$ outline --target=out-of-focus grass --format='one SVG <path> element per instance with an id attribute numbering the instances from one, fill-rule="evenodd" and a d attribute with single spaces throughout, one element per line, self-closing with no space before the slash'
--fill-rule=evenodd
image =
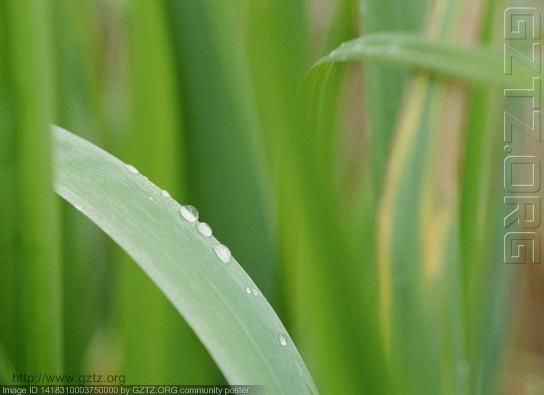
<path id="1" fill-rule="evenodd" d="M 127 73 L 128 99 L 128 128 L 119 141 L 119 151 L 125 153 L 128 161 L 136 164 L 140 170 L 176 197 L 186 197 L 185 167 L 179 165 L 184 157 L 181 115 L 176 93 L 176 79 L 172 46 L 166 23 L 167 14 L 163 2 L 131 1 L 127 10 L 127 27 L 129 38 Z M 120 318 L 122 346 L 122 371 L 129 377 L 137 377 L 140 382 L 149 382 L 202 384 L 211 381 L 204 363 L 207 359 L 203 349 L 191 331 L 165 297 L 127 257 L 119 266 L 118 279 L 120 286 L 120 305 L 117 306 Z M 190 361 L 184 352 L 197 354 Z M 139 303 L 134 303 L 135 293 L 141 298 Z M 133 141 L 129 146 L 124 142 L 128 140 Z"/>
<path id="2" fill-rule="evenodd" d="M 398 94 L 399 90 L 403 88 L 408 76 L 405 70 L 400 70 L 393 67 L 386 67 L 370 63 L 365 66 L 365 81 L 366 109 L 366 127 L 370 144 L 369 154 L 372 162 L 372 173 L 373 185 L 377 193 L 381 191 L 386 171 L 386 167 L 390 151 L 391 137 L 396 126 L 398 119 L 402 95 Z M 427 0 L 418 0 L 410 2 L 402 2 L 394 0 L 381 1 L 377 0 L 359 0 L 362 22 L 362 34 L 369 34 L 387 31 L 410 31 L 419 32 L 423 31 L 423 23 L 431 3 Z"/>
<path id="3" fill-rule="evenodd" d="M 517 277 L 503 265 L 497 269 L 488 263 L 499 261 L 500 231 L 499 199 L 501 184 L 491 184 L 490 180 L 499 178 L 501 166 L 497 153 L 501 152 L 495 130 L 500 123 L 500 95 L 490 87 L 476 86 L 472 100 L 468 101 L 468 90 L 466 86 L 432 78 L 424 73 L 412 83 L 396 136 L 396 142 L 390 156 L 384 194 L 380 196 L 378 188 L 379 222 L 378 254 L 382 335 L 393 391 L 405 393 L 432 393 L 447 391 L 464 393 L 493 392 L 497 389 L 498 343 L 505 336 L 503 312 L 510 308 L 507 298 L 509 291 L 508 283 Z M 440 46 L 445 39 L 456 40 L 462 45 L 489 40 L 491 21 L 496 19 L 496 3 L 477 3 L 486 12 L 473 14 L 461 31 L 454 21 L 470 14 L 462 5 L 444 2 L 434 8 L 435 14 L 430 20 L 429 34 L 443 36 Z M 403 58 L 402 41 L 394 38 L 405 35 L 393 34 L 380 36 L 391 40 L 386 46 L 373 45 L 373 36 L 353 41 L 333 52 L 324 62 L 353 60 L 359 57 L 396 62 Z M 475 83 L 490 82 L 489 77 L 493 74 L 493 82 L 511 83 L 495 71 L 486 77 L 469 78 Z M 479 70 L 497 70 L 501 67 L 485 60 L 477 62 Z M 439 54 L 429 48 L 418 61 L 425 62 L 425 57 Z M 464 172 L 455 167 L 464 157 L 468 160 Z M 469 64 L 471 55 L 463 56 L 459 50 L 457 56 Z M 380 58 L 382 49 L 395 59 Z M 487 339 L 483 334 L 496 327 Z M 476 58 L 483 52 L 473 49 Z M 445 68 L 451 67 L 455 61 L 451 60 Z M 459 134 L 466 127 L 469 134 Z M 457 228 L 461 217 L 463 229 Z M 459 247 L 464 255 L 459 261 Z M 483 228 L 474 227 L 474 220 Z M 428 67 L 429 71 L 444 71 Z M 463 206 L 457 206 L 459 198 Z"/>
<path id="4" fill-rule="evenodd" d="M 3 294 L 2 317 L 2 334 L 8 357 L 15 368 L 23 371 L 62 370 L 60 275 L 60 263 L 58 233 L 57 201 L 51 192 L 51 164 L 48 122 L 54 120 L 53 59 L 51 48 L 51 17 L 49 2 L 6 1 L 1 4 L 2 30 L 7 35 L 2 35 L 2 86 L 0 95 L 2 120 L 2 196 L 5 200 L 2 215 L 2 259 L 0 266 Z"/>
<path id="5" fill-rule="evenodd" d="M 71 334 L 63 339 L 64 363 L 69 372 L 80 372 L 86 370 L 86 354 L 89 344 L 105 324 L 106 318 L 110 310 L 109 282 L 103 280 L 109 276 L 111 266 L 104 235 L 71 207 L 63 203 L 62 208 L 62 233 L 64 238 L 72 240 L 62 244 L 63 261 L 70 264 L 64 264 L 62 272 L 63 288 L 63 334 Z M 74 2 L 67 0 L 56 0 L 51 3 L 55 22 L 53 26 L 54 36 L 64 38 L 53 40 L 56 63 L 55 74 L 58 122 L 97 143 L 104 143 L 103 117 L 99 105 L 98 91 L 99 87 L 97 70 L 93 68 L 92 62 L 98 44 L 94 38 L 98 26 L 97 7 L 89 2 Z M 97 309 L 96 304 L 108 307 L 103 309 Z"/>
<path id="6" fill-rule="evenodd" d="M 186 160 L 188 184 L 188 199 L 199 208 L 204 218 L 214 226 L 214 231 L 232 247 L 248 272 L 260 284 L 271 300 L 275 300 L 276 288 L 275 247 L 271 233 L 269 185 L 263 165 L 262 146 L 258 144 L 260 126 L 255 109 L 254 97 L 247 73 L 240 16 L 228 3 L 219 3 L 212 1 L 188 2 L 168 1 L 170 29 L 173 38 L 177 68 L 180 72 L 178 89 L 183 106 L 177 110 L 183 112 L 186 143 Z M 217 199 L 218 194 L 223 198 Z"/>
<path id="7" fill-rule="evenodd" d="M 396 390 L 409 394 L 430 393 L 440 390 L 453 393 L 466 392 L 466 357 L 464 347 L 462 291 L 458 251 L 458 208 L 459 174 L 456 166 L 461 152 L 463 120 L 465 116 L 467 95 L 464 86 L 434 81 L 423 74 L 416 77 L 408 89 L 406 105 L 403 109 L 392 148 L 380 211 L 378 234 L 378 254 L 381 314 L 387 358 L 392 366 L 391 372 Z M 436 4 L 427 29 L 429 35 L 442 38 L 460 37 L 458 20 L 463 17 L 464 5 L 449 1 Z M 473 43 L 478 20 L 471 19 L 462 34 Z"/>

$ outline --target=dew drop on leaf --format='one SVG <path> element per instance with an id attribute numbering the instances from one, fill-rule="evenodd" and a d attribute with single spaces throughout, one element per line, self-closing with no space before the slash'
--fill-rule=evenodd
<path id="1" fill-rule="evenodd" d="M 187 221 L 191 223 L 197 222 L 199 215 L 198 211 L 195 207 L 188 205 L 185 206 L 181 206 L 180 209 L 180 213 L 183 218 Z"/>
<path id="2" fill-rule="evenodd" d="M 287 341 L 286 337 L 282 334 L 280 334 L 279 337 L 279 341 L 281 346 L 287 346 Z"/>
<path id="3" fill-rule="evenodd" d="M 214 247 L 213 249 L 215 253 L 223 263 L 228 263 L 230 260 L 231 256 L 231 252 L 227 246 L 220 244 L 215 246 Z"/>
<path id="4" fill-rule="evenodd" d="M 131 165 L 129 164 L 124 165 L 126 166 L 126 167 L 129 171 L 130 172 L 134 174 L 139 174 L 139 173 L 138 169 Z"/>
<path id="5" fill-rule="evenodd" d="M 166 197 L 170 197 L 170 195 L 168 191 L 166 190 L 162 190 L 161 193 L 162 196 Z"/>
<path id="6" fill-rule="evenodd" d="M 202 222 L 198 224 L 197 229 L 199 233 L 205 237 L 210 237 L 212 234 L 212 230 L 210 226 L 206 223 Z"/>

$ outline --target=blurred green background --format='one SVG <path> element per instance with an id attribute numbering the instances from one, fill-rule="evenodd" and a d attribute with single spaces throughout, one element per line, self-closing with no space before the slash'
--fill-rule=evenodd
<path id="1" fill-rule="evenodd" d="M 11 372 L 87 373 L 124 374 L 129 384 L 221 384 L 224 379 L 196 337 L 156 287 L 101 231 L 52 193 L 48 123 L 60 124 L 135 166 L 179 201 L 194 205 L 259 286 L 287 327 L 323 394 L 544 394 L 542 347 L 542 269 L 505 267 L 502 263 L 502 90 L 480 84 L 471 85 L 374 63 L 331 69 L 326 84 L 305 92 L 303 81 L 312 64 L 344 41 L 362 35 L 386 31 L 414 31 L 440 41 L 502 47 L 504 1 L 485 0 L 1 0 L 0 5 L 0 357 L 0 382 L 11 382 Z M 301 98 L 320 104 L 307 113 L 297 100 Z"/>

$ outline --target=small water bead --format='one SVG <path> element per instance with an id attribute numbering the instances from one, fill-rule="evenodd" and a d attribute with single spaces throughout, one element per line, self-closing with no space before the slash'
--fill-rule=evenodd
<path id="1" fill-rule="evenodd" d="M 252 293 L 254 296 L 258 296 L 259 295 L 259 291 L 255 288 L 252 289 Z"/>
<path id="2" fill-rule="evenodd" d="M 199 215 L 198 211 L 195 207 L 188 205 L 185 206 L 181 206 L 180 209 L 180 213 L 183 218 L 187 221 L 191 223 L 197 222 Z"/>
<path id="3" fill-rule="evenodd" d="M 246 293 L 250 295 L 252 294 L 252 290 L 248 287 L 245 288 Z"/>
<path id="4" fill-rule="evenodd" d="M 148 200 L 153 201 L 155 200 L 150 196 L 149 195 Z"/>
<path id="5" fill-rule="evenodd" d="M 231 252 L 227 246 L 220 244 L 213 247 L 214 252 L 223 263 L 228 263 L 230 260 L 231 256 Z"/>
<path id="6" fill-rule="evenodd" d="M 287 341 L 286 337 L 282 334 L 280 334 L 279 337 L 279 341 L 281 346 L 287 346 Z"/>
<path id="7" fill-rule="evenodd" d="M 170 195 L 168 191 L 166 190 L 162 190 L 161 193 L 162 196 L 166 197 L 170 197 Z"/>
<path id="8" fill-rule="evenodd" d="M 202 222 L 198 224 L 197 229 L 199 233 L 205 237 L 211 237 L 212 235 L 212 230 L 210 226 L 206 223 L 204 222 Z"/>
<path id="9" fill-rule="evenodd" d="M 139 173 L 138 169 L 133 166 L 129 164 L 127 164 L 125 165 L 128 170 L 132 173 L 135 174 L 139 174 Z"/>

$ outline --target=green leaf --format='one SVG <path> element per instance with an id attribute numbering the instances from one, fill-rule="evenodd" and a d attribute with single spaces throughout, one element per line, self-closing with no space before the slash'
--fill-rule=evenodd
<path id="1" fill-rule="evenodd" d="M 408 66 L 412 68 L 429 71 L 444 76 L 453 77 L 470 81 L 500 85 L 509 82 L 503 72 L 502 52 L 489 47 L 467 47 L 442 41 L 434 41 L 417 34 L 407 33 L 375 33 L 346 42 L 318 62 L 315 67 L 322 64 L 334 62 L 344 62 L 356 60 Z"/>
<path id="2" fill-rule="evenodd" d="M 197 334 L 231 384 L 252 384 L 265 385 L 265 393 L 305 394 L 318 392 L 297 350 L 279 319 L 262 294 L 247 294 L 246 288 L 258 290 L 256 286 L 233 258 L 225 265 L 215 254 L 213 248 L 219 242 L 213 237 L 205 238 L 195 229 L 195 225 L 185 221 L 179 214 L 179 204 L 170 198 L 163 196 L 161 190 L 144 177 L 128 170 L 125 164 L 92 144 L 58 127 L 53 127 L 55 160 L 55 189 L 66 200 L 79 209 L 119 244 L 141 267 L 165 294 Z M 288 345 L 282 345 L 280 339 L 283 335 Z M 133 303 L 139 303 L 135 294 Z"/>

